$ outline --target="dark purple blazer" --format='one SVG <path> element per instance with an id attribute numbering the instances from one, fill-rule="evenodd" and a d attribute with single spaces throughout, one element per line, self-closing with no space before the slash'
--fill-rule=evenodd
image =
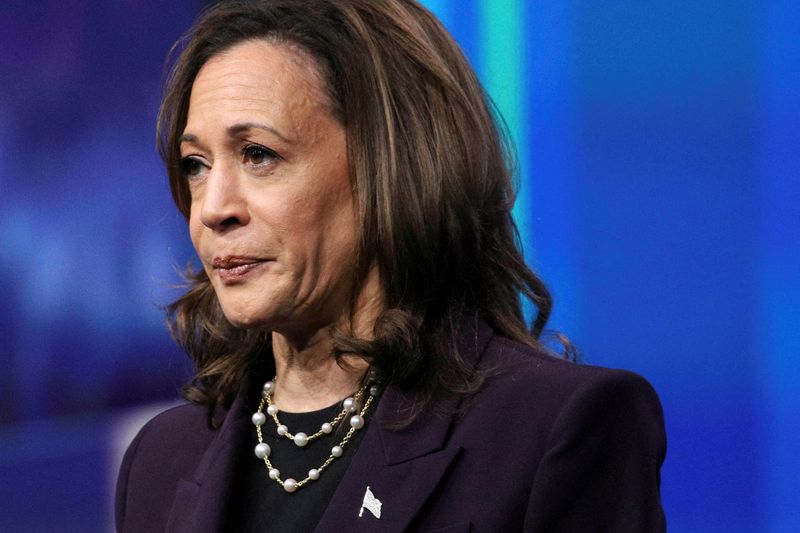
<path id="1" fill-rule="evenodd" d="M 381 531 L 410 531 L 659 532 L 666 529 L 660 498 L 660 468 L 666 451 L 663 417 L 658 397 L 646 380 L 632 373 L 565 362 L 503 338 L 481 323 L 462 338 L 462 355 L 480 369 L 495 369 L 494 375 L 458 416 L 425 412 L 408 428 L 398 431 L 385 427 L 401 417 L 405 403 L 402 393 L 388 387 L 372 417 L 367 417 L 367 431 L 316 530 L 322 532 Z M 208 429 L 205 409 L 187 404 L 158 415 L 142 429 L 125 454 L 118 482 L 116 509 L 117 529 L 123 532 L 208 532 L 224 530 L 225 506 L 229 497 L 236 456 L 248 449 L 247 440 L 255 444 L 252 425 L 239 397 L 227 412 L 219 412 L 220 429 Z M 367 486 L 382 503 L 380 520 L 366 510 L 359 516 Z M 455 399 L 442 404 L 446 413 L 455 411 Z"/>

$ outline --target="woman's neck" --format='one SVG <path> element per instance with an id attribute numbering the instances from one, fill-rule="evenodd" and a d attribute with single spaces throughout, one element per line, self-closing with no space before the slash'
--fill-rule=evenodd
<path id="1" fill-rule="evenodd" d="M 342 400 L 357 390 L 362 378 L 370 366 L 361 358 L 344 356 L 340 365 L 333 356 L 333 344 L 330 335 L 324 335 L 321 339 L 304 344 L 303 348 L 299 349 L 280 333 L 273 332 L 272 345 L 275 361 L 277 378 L 273 400 L 275 404 L 280 410 L 290 412 L 307 412 L 322 409 Z"/>
<path id="2" fill-rule="evenodd" d="M 337 326 L 330 324 L 310 331 L 272 332 L 272 346 L 275 362 L 277 379 L 273 401 L 279 409 L 289 412 L 307 412 L 327 407 L 347 397 L 355 392 L 369 367 L 367 362 L 357 356 L 344 356 L 340 358 L 341 365 L 333 355 L 333 333 Z M 355 302 L 355 312 L 351 313 L 342 305 L 344 311 L 337 321 L 338 326 L 349 325 L 344 328 L 359 338 L 367 339 L 372 338 L 375 321 L 384 307 L 384 299 L 377 268 L 373 266 L 370 270 Z"/>

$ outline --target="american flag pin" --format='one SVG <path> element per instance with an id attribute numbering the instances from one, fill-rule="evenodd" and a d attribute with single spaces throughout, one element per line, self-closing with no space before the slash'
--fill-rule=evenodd
<path id="1" fill-rule="evenodd" d="M 365 493 L 360 511 L 358 516 L 361 517 L 363 516 L 364 509 L 367 509 L 375 518 L 380 519 L 381 515 L 381 509 L 382 505 L 381 501 L 376 498 L 368 486 Z"/>

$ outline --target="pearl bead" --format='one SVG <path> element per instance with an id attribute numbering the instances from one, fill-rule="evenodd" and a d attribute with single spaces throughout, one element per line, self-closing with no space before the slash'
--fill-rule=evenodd
<path id="1" fill-rule="evenodd" d="M 289 478 L 284 481 L 283 486 L 286 491 L 287 492 L 292 493 L 298 488 L 297 483 L 294 479 L 290 478 Z"/>
<path id="2" fill-rule="evenodd" d="M 331 450 L 331 455 L 335 457 L 341 457 L 343 453 L 343 449 L 342 447 L 337 445 L 338 446 L 334 446 Z"/>
<path id="3" fill-rule="evenodd" d="M 277 468 L 273 468 L 269 470 L 269 475 L 270 479 L 276 480 L 280 476 L 280 472 Z"/>
<path id="4" fill-rule="evenodd" d="M 369 378 L 370 381 L 374 381 L 378 379 L 378 373 L 377 369 L 371 368 L 368 374 Z"/>
<path id="5" fill-rule="evenodd" d="M 288 431 L 288 430 L 287 426 L 283 425 L 279 425 L 277 428 L 277 434 L 280 436 L 284 436 Z"/>
<path id="6" fill-rule="evenodd" d="M 259 426 L 263 425 L 266 421 L 266 416 L 261 412 L 257 412 L 252 415 L 252 421 L 254 425 Z"/>
<path id="7" fill-rule="evenodd" d="M 267 408 L 267 413 L 271 416 L 273 416 L 277 414 L 278 412 L 278 408 L 274 405 L 269 405 Z"/>
<path id="8" fill-rule="evenodd" d="M 258 443 L 255 448 L 255 454 L 258 459 L 263 459 L 269 456 L 271 452 L 270 446 L 265 443 Z"/>
<path id="9" fill-rule="evenodd" d="M 359 415 L 355 415 L 350 418 L 350 424 L 352 428 L 358 429 L 362 428 L 364 425 L 364 418 Z"/>
<path id="10" fill-rule="evenodd" d="M 319 471 L 316 469 L 311 469 L 308 474 L 308 478 L 312 480 L 318 480 L 320 476 Z"/>
<path id="11" fill-rule="evenodd" d="M 354 412 L 356 408 L 356 403 L 354 398 L 353 397 L 349 397 L 344 400 L 343 405 L 344 409 L 349 411 L 350 412 Z"/>
<path id="12" fill-rule="evenodd" d="M 299 447 L 305 447 L 308 442 L 308 438 L 306 434 L 301 432 L 294 434 L 294 443 Z"/>
<path id="13" fill-rule="evenodd" d="M 275 391 L 274 390 L 274 382 L 272 381 L 268 381 L 264 384 L 263 389 L 264 393 L 268 393 L 270 394 Z"/>
<path id="14" fill-rule="evenodd" d="M 325 422 L 327 423 L 323 423 L 321 427 L 321 431 L 326 434 L 330 434 L 333 430 L 333 427 L 331 423 Z"/>
<path id="15" fill-rule="evenodd" d="M 379 393 L 379 387 L 376 385 L 374 385 L 370 387 L 370 394 L 373 396 L 377 396 Z"/>

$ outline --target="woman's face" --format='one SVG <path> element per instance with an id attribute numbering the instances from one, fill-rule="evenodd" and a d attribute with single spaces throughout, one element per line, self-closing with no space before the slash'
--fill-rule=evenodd
<path id="1" fill-rule="evenodd" d="M 337 321 L 347 310 L 357 241 L 357 223 L 348 173 L 345 131 L 333 116 L 321 75 L 313 58 L 288 46 L 248 40 L 210 59 L 198 74 L 191 93 L 187 122 L 180 146 L 184 172 L 191 194 L 190 232 L 193 243 L 228 320 L 238 326 L 258 326 L 289 334 L 311 331 Z"/>

